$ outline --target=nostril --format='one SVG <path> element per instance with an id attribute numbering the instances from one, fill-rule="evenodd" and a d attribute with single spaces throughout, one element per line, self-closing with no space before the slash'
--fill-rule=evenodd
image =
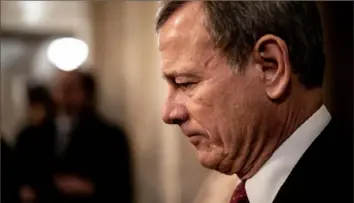
<path id="1" fill-rule="evenodd" d="M 179 119 L 173 119 L 171 124 L 175 124 L 178 125 L 182 123 L 183 122 Z"/>

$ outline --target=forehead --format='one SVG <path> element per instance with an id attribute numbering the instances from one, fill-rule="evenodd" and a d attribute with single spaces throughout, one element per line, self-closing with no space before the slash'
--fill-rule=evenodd
<path id="1" fill-rule="evenodd" d="M 185 4 L 182 8 L 178 9 L 165 23 L 160 29 L 158 38 L 159 42 L 159 49 L 161 53 L 172 51 L 177 52 L 190 51 L 203 48 L 209 48 L 212 44 L 208 33 L 204 25 L 205 17 L 202 7 L 201 2 L 190 2 Z"/>

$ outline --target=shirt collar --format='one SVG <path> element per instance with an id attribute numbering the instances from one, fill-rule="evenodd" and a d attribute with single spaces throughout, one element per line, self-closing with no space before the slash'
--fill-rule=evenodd
<path id="1" fill-rule="evenodd" d="M 331 116 L 326 107 L 323 105 L 309 118 L 285 141 L 273 154 L 270 158 L 254 176 L 247 180 L 245 186 L 248 198 L 251 203 L 271 203 L 288 176 L 306 150 L 327 125 L 331 119 Z"/>

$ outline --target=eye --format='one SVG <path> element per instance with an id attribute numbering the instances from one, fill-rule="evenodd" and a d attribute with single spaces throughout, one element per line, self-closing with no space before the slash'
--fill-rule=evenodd
<path id="1" fill-rule="evenodd" d="M 197 83 L 194 82 L 185 82 L 181 83 L 175 83 L 177 86 L 178 87 L 182 89 L 186 89 L 190 88 L 195 84 Z"/>

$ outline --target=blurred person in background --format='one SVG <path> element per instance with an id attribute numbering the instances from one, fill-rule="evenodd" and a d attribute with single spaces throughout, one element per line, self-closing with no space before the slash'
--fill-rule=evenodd
<path id="1" fill-rule="evenodd" d="M 2 132 L 0 132 L 1 138 L 1 177 L 0 175 L 1 181 L 1 202 L 4 203 L 17 203 L 18 201 L 17 191 L 16 186 L 14 179 L 15 178 L 14 174 L 13 161 L 13 151 L 9 144 L 4 140 L 3 136 L 4 136 Z"/>
<path id="2" fill-rule="evenodd" d="M 42 126 L 46 126 L 54 117 L 54 104 L 52 100 L 51 96 L 48 90 L 44 85 L 28 85 L 27 91 L 28 107 L 26 119 L 23 127 L 17 136 L 17 141 L 15 147 L 14 158 L 15 156 L 14 164 L 16 164 L 14 170 L 16 174 L 14 181 L 17 187 L 18 193 L 18 198 L 23 200 L 23 202 L 30 202 L 34 201 L 35 196 L 35 192 L 29 184 L 34 182 L 32 174 L 36 172 L 34 167 L 31 166 L 32 163 L 28 160 L 25 159 L 30 158 L 34 159 L 34 154 L 32 153 L 34 145 L 33 141 L 35 140 Z M 21 166 L 28 168 L 29 169 L 19 168 Z"/>
<path id="3" fill-rule="evenodd" d="M 52 119 L 53 119 L 55 110 L 54 105 L 54 103 L 50 94 L 48 90 L 45 86 L 41 85 L 33 85 L 28 87 L 28 95 L 27 95 L 29 102 L 29 106 L 27 114 L 27 122 L 26 127 L 35 126 L 39 126 Z"/>
<path id="4" fill-rule="evenodd" d="M 156 25 L 162 62 L 162 71 L 168 84 L 168 91 L 163 118 L 165 123 L 178 125 L 196 150 L 199 161 L 206 167 L 229 175 L 237 174 L 240 182 L 229 201 L 231 203 L 280 203 L 353 202 L 353 134 L 346 132 L 336 116 L 332 116 L 323 104 L 322 87 L 325 63 L 323 49 L 321 21 L 315 2 L 301 2 L 281 1 L 277 2 L 205 1 L 169 1 L 164 3 L 158 15 Z"/>
<path id="5" fill-rule="evenodd" d="M 30 139 L 25 142 L 19 142 L 16 149 L 18 167 L 21 180 L 21 184 L 25 186 L 22 198 L 23 202 L 68 203 L 132 202 L 132 186 L 130 160 L 130 153 L 125 132 L 119 127 L 111 124 L 100 117 L 96 111 L 95 105 L 96 88 L 94 79 L 90 74 L 78 71 L 66 72 L 59 71 L 53 86 L 52 94 L 55 105 L 55 116 L 48 122 L 36 127 L 34 131 L 26 134 Z"/>

